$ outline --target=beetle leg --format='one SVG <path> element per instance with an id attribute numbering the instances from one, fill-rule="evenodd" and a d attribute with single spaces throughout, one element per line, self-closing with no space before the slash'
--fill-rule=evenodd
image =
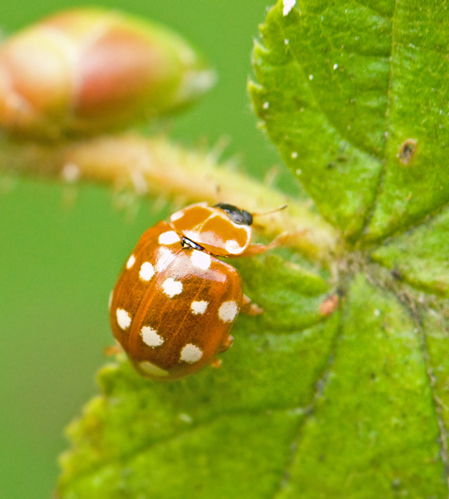
<path id="1" fill-rule="evenodd" d="M 218 369 L 220 368 L 222 364 L 222 360 L 220 359 L 214 358 L 210 363 L 211 367 L 215 368 L 213 369 Z"/>
<path id="2" fill-rule="evenodd" d="M 117 345 L 112 345 L 104 349 L 104 354 L 107 356 L 111 356 L 119 354 L 122 350 L 121 346 Z"/>
<path id="3" fill-rule="evenodd" d="M 260 243 L 250 244 L 248 247 L 242 254 L 238 255 L 240 257 L 244 257 L 253 256 L 264 252 L 279 246 L 288 238 L 289 234 L 287 233 L 283 233 L 278 236 L 272 241 L 268 244 L 258 244 Z"/>
<path id="4" fill-rule="evenodd" d="M 221 353 L 227 350 L 232 346 L 234 337 L 230 335 L 227 335 L 222 341 L 218 348 L 217 353 Z M 211 360 L 210 364 L 213 368 L 217 369 L 221 367 L 222 361 L 223 360 L 215 358 Z"/>
<path id="5" fill-rule="evenodd" d="M 242 257 L 246 257 L 256 255 L 272 249 L 287 243 L 287 241 L 304 234 L 307 230 L 297 232 L 293 233 L 289 232 L 285 232 L 279 235 L 272 241 L 268 244 L 257 244 L 259 243 L 249 245 L 247 249 L 242 253 L 236 256 Z M 231 257 L 233 255 L 228 255 Z"/>
<path id="6" fill-rule="evenodd" d="M 232 346 L 234 337 L 230 335 L 227 335 L 222 341 L 218 349 L 217 353 L 221 353 L 227 350 Z"/>
<path id="7" fill-rule="evenodd" d="M 261 244 L 257 243 L 249 245 L 245 251 L 241 254 L 237 256 L 241 257 L 246 257 L 253 256 L 274 248 L 278 246 L 279 244 L 275 239 L 271 243 L 264 245 L 266 244 Z"/>
<path id="8" fill-rule="evenodd" d="M 243 295 L 240 311 L 242 313 L 252 316 L 258 315 L 263 313 L 263 309 L 256 304 L 251 302 L 251 299 L 245 295 Z"/>

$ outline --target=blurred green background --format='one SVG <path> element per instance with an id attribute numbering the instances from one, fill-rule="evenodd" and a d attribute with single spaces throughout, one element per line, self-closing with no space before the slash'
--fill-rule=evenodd
<path id="1" fill-rule="evenodd" d="M 15 499 L 51 498 L 58 473 L 57 455 L 68 446 L 62 430 L 80 411 L 83 404 L 96 393 L 95 372 L 106 361 L 102 350 L 112 342 L 107 315 L 108 296 L 123 262 L 143 231 L 157 219 L 166 216 L 166 210 L 153 210 L 151 200 L 141 204 L 138 212 L 116 209 L 110 189 L 95 186 L 67 187 L 48 181 L 20 180 L 12 186 L 9 177 L 0 177 L 0 398 L 0 498 Z M 225 136 L 231 138 L 224 157 L 239 155 L 246 169 L 261 177 L 280 160 L 272 147 L 256 127 L 256 118 L 252 113 L 246 91 L 246 81 L 251 74 L 250 53 L 259 23 L 264 20 L 268 0 L 125 0 L 99 2 L 95 5 L 118 8 L 159 21 L 179 31 L 203 51 L 217 70 L 219 77 L 218 85 L 198 106 L 173 121 L 172 135 L 185 144 L 214 144 Z M 58 9 L 84 5 L 80 2 L 41 0 L 25 0 L 15 3 L 10 0 L 2 5 L 1 30 L 10 33 Z M 291 186 L 291 180 L 285 172 L 279 182 Z"/>

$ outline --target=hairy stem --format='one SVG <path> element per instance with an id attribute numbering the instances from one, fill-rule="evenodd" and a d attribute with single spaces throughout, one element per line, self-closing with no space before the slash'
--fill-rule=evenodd
<path id="1" fill-rule="evenodd" d="M 328 265 L 336 248 L 337 234 L 333 228 L 322 220 L 320 216 L 311 211 L 309 203 L 290 199 L 284 194 L 263 184 L 257 180 L 223 165 L 218 165 L 213 155 L 202 152 L 187 150 L 170 142 L 163 137 L 150 138 L 131 133 L 126 134 L 102 136 L 90 139 L 52 143 L 46 143 L 14 140 L 6 136 L 0 139 L 0 171 L 12 171 L 22 174 L 52 177 L 63 182 L 87 181 L 102 182 L 117 188 L 129 187 L 135 190 L 137 195 L 162 195 L 181 200 L 186 203 L 204 201 L 211 203 L 224 202 L 234 204 L 254 213 L 264 213 L 287 203 L 288 209 L 256 219 L 256 227 L 262 235 L 272 238 L 287 231 L 290 235 L 282 244 L 298 250 L 310 260 Z"/>

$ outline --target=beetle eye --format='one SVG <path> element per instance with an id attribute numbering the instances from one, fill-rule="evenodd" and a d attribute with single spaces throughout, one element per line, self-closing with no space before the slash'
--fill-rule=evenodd
<path id="1" fill-rule="evenodd" d="M 230 219 L 233 222 L 238 225 L 246 225 L 250 226 L 253 222 L 253 217 L 249 212 L 240 209 L 232 205 L 223 203 L 220 203 L 213 206 L 220 209 L 224 211 Z"/>

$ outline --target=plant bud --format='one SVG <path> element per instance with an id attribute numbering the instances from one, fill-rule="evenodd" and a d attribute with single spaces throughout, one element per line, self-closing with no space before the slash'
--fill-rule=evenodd
<path id="1" fill-rule="evenodd" d="M 160 116 L 176 110 L 194 101 L 208 90 L 214 82 L 214 75 L 194 49 L 178 35 L 163 27 L 115 12 L 98 9 L 78 9 L 55 15 L 18 33 L 0 46 L 0 126 L 11 132 L 23 135 L 52 138 L 73 134 L 94 134 L 126 127 L 135 122 Z"/>

